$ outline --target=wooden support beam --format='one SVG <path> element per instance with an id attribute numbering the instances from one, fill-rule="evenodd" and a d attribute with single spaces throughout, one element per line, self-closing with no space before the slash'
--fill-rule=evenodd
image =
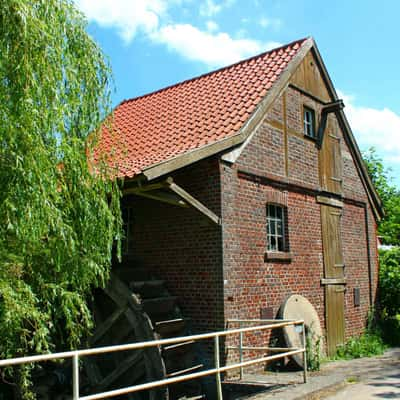
<path id="1" fill-rule="evenodd" d="M 345 285 L 346 283 L 346 278 L 322 278 L 321 281 L 321 285 Z"/>
<path id="2" fill-rule="evenodd" d="M 221 224 L 221 219 L 214 213 L 199 201 L 192 196 L 181 187 L 174 183 L 173 179 L 170 176 L 166 181 L 171 191 L 172 191 L 182 198 L 185 202 L 189 204 L 205 215 L 215 223 L 219 225 Z"/>
<path id="3" fill-rule="evenodd" d="M 339 208 L 343 208 L 343 201 L 340 200 L 332 197 L 329 197 L 320 195 L 316 197 L 317 203 L 323 204 Z"/>
<path id="4" fill-rule="evenodd" d="M 165 188 L 167 183 L 163 182 L 159 182 L 157 183 L 144 185 L 140 185 L 135 187 L 130 187 L 123 189 L 123 194 L 134 194 L 146 192 Z"/>
<path id="5" fill-rule="evenodd" d="M 220 218 L 203 204 L 175 183 L 171 177 L 170 177 L 165 181 L 123 189 L 123 194 L 126 195 L 131 194 L 163 202 L 169 204 L 182 207 L 188 207 L 189 205 L 195 208 L 214 222 L 219 225 L 221 224 Z M 172 192 L 167 192 L 168 189 Z"/>
<path id="6" fill-rule="evenodd" d="M 321 115 L 321 119 L 317 134 L 317 148 L 321 148 L 325 131 L 327 119 L 328 114 L 333 112 L 336 113 L 343 109 L 344 105 L 343 100 L 339 99 L 327 104 L 322 108 Z"/>
<path id="7" fill-rule="evenodd" d="M 132 194 L 166 203 L 168 204 L 186 208 L 188 207 L 188 204 L 183 200 L 182 200 L 180 196 L 178 196 L 174 195 L 176 194 L 159 191 L 138 191 L 134 193 L 132 193 Z"/>

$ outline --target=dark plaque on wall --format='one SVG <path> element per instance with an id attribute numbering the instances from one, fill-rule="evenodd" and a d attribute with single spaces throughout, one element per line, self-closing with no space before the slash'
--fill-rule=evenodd
<path id="1" fill-rule="evenodd" d="M 354 288 L 354 306 L 360 306 L 360 288 Z"/>

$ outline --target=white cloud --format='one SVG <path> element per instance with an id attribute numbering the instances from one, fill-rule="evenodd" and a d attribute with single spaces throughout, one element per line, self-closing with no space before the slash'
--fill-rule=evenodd
<path id="1" fill-rule="evenodd" d="M 202 62 L 212 67 L 217 67 L 233 63 L 242 59 L 281 45 L 280 43 L 272 42 L 264 43 L 249 39 L 234 39 L 229 34 L 221 32 L 214 34 L 210 32 L 204 32 L 189 24 L 177 24 L 163 27 L 157 32 L 152 35 L 153 39 L 158 42 L 166 45 L 169 49 L 178 53 L 188 59 Z"/>
<path id="2" fill-rule="evenodd" d="M 206 29 L 202 30 L 190 24 L 176 24 L 167 22 L 170 18 L 169 13 L 172 7 L 181 5 L 192 0 L 74 0 L 79 9 L 86 15 L 89 20 L 102 26 L 116 29 L 121 38 L 127 43 L 131 42 L 139 32 L 144 35 L 151 41 L 167 46 L 168 49 L 190 60 L 203 63 L 211 67 L 220 67 L 281 45 L 276 42 L 269 42 L 265 43 L 249 38 L 247 31 L 238 31 L 234 37 L 227 33 L 219 31 L 219 25 L 212 19 L 204 20 Z M 232 5 L 236 0 L 204 0 L 201 6 L 204 14 L 213 15 Z"/>
<path id="3" fill-rule="evenodd" d="M 206 0 L 205 2 L 200 5 L 200 7 L 199 12 L 201 16 L 210 17 L 214 16 L 219 13 L 222 9 L 222 5 L 221 4 L 217 4 L 212 0 Z"/>
<path id="4" fill-rule="evenodd" d="M 364 107 L 356 105 L 354 96 L 350 96 L 338 91 L 339 97 L 343 98 L 345 105 L 345 112 L 358 143 L 362 149 L 366 149 L 372 146 L 376 147 L 377 151 L 381 154 L 385 161 L 391 163 L 400 164 L 400 116 L 388 108 L 378 109 L 368 107 Z"/>
<path id="5" fill-rule="evenodd" d="M 210 20 L 206 22 L 206 26 L 208 31 L 211 32 L 213 32 L 218 31 L 219 27 L 217 23 L 214 21 Z"/>
<path id="6" fill-rule="evenodd" d="M 167 0 L 79 0 L 75 0 L 76 6 L 86 15 L 89 20 L 98 23 L 100 26 L 116 28 L 119 34 L 125 42 L 129 42 L 134 38 L 138 31 L 142 31 L 145 33 L 150 33 L 158 29 L 160 17 L 164 15 L 167 9 Z"/>
<path id="7" fill-rule="evenodd" d="M 269 27 L 276 29 L 280 28 L 282 24 L 282 22 L 280 19 L 274 18 L 268 18 L 264 16 L 262 16 L 259 20 L 258 22 L 261 27 L 264 28 L 271 28 Z"/>
<path id="8" fill-rule="evenodd" d="M 204 17 L 212 17 L 216 15 L 222 11 L 225 8 L 232 6 L 235 1 L 235 0 L 216 1 L 212 0 L 205 0 L 200 6 L 199 10 L 199 14 Z"/>

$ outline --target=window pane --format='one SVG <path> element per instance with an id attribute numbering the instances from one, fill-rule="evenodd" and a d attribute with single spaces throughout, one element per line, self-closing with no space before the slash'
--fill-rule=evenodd
<path id="1" fill-rule="evenodd" d="M 277 211 L 276 215 L 279 220 L 282 220 L 282 207 L 276 207 L 276 213 Z"/>
<path id="2" fill-rule="evenodd" d="M 271 249 L 269 249 L 273 251 L 277 250 L 277 244 L 276 237 L 272 236 L 271 237 Z"/>
<path id="3" fill-rule="evenodd" d="M 310 109 L 304 108 L 304 134 L 310 137 L 315 137 L 314 126 L 314 118 L 315 120 L 314 114 L 315 116 L 314 111 Z"/>
<path id="4" fill-rule="evenodd" d="M 275 220 L 271 220 L 270 223 L 270 231 L 269 231 L 271 235 L 276 235 L 276 222 Z"/>
<path id="5" fill-rule="evenodd" d="M 281 221 L 277 221 L 276 228 L 277 226 L 277 235 L 279 236 L 283 236 L 283 230 L 282 221 L 280 220 Z"/>
<path id="6" fill-rule="evenodd" d="M 283 239 L 284 238 L 280 237 L 278 239 L 277 237 L 278 249 L 279 251 L 283 251 L 284 249 L 283 243 Z"/>
<path id="7" fill-rule="evenodd" d="M 269 205 L 268 208 L 268 215 L 270 218 L 274 218 L 275 216 L 275 206 L 273 205 Z"/>

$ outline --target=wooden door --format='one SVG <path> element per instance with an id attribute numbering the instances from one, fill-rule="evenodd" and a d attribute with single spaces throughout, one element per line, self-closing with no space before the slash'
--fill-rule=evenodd
<path id="1" fill-rule="evenodd" d="M 321 205 L 321 216 L 323 247 L 324 269 L 324 278 L 321 283 L 325 286 L 325 297 L 326 325 L 328 356 L 335 354 L 337 346 L 344 343 L 345 322 L 344 317 L 344 306 L 345 280 L 340 227 L 341 209 L 336 207 L 325 205 Z"/>

